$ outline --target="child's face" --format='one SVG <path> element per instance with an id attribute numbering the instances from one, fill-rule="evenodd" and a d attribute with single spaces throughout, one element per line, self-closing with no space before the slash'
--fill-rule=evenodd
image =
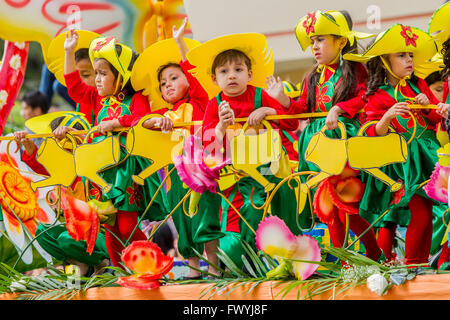
<path id="1" fill-rule="evenodd" d="M 24 120 L 28 120 L 29 119 L 37 116 L 42 115 L 42 111 L 40 107 L 37 107 L 33 109 L 30 105 L 23 101 L 21 103 L 21 109 L 20 113 Z"/>
<path id="2" fill-rule="evenodd" d="M 77 62 L 76 63 L 76 68 L 80 73 L 80 74 L 82 81 L 88 85 L 95 87 L 95 75 L 94 70 L 91 63 L 89 59 L 82 59 Z"/>
<path id="3" fill-rule="evenodd" d="M 444 82 L 442 81 L 437 81 L 429 85 L 430 90 L 432 91 L 435 96 L 439 101 L 443 101 L 443 90 Z"/>
<path id="4" fill-rule="evenodd" d="M 180 100 L 185 98 L 188 92 L 189 84 L 185 75 L 183 71 L 178 67 L 174 66 L 170 66 L 161 71 L 160 82 L 160 88 L 163 99 L 170 104 L 174 104 Z"/>
<path id="5" fill-rule="evenodd" d="M 311 46 L 312 52 L 318 64 L 330 64 L 335 60 L 339 53 L 344 47 L 346 43 L 347 39 L 342 37 L 338 38 L 331 35 L 318 35 L 311 37 Z"/>
<path id="6" fill-rule="evenodd" d="M 225 95 L 232 97 L 241 95 L 246 91 L 248 83 L 252 80 L 252 71 L 247 69 L 248 68 L 244 61 L 236 61 L 238 62 L 231 61 L 227 62 L 223 65 L 216 68 L 212 77 L 213 83 L 219 86 Z"/>
<path id="7" fill-rule="evenodd" d="M 115 94 L 116 84 L 116 78 L 112 71 L 109 63 L 104 59 L 95 59 L 93 65 L 95 73 L 95 85 L 100 96 L 106 96 Z M 120 89 L 120 83 L 119 86 Z"/>
<path id="8" fill-rule="evenodd" d="M 411 76 L 414 70 L 413 54 L 406 52 L 400 52 L 398 53 L 393 53 L 388 55 L 388 62 L 390 66 L 392 72 L 398 77 L 402 79 L 408 76 Z M 388 75 L 389 77 L 389 72 Z"/>

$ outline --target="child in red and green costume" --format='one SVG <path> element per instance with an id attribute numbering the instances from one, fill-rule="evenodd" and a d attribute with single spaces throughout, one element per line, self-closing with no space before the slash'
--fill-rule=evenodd
<path id="1" fill-rule="evenodd" d="M 195 67 L 194 71 L 201 84 L 213 98 L 208 103 L 203 120 L 203 130 L 204 158 L 215 158 L 217 163 L 223 163 L 230 160 L 226 156 L 230 149 L 229 142 L 230 136 L 242 127 L 238 123 L 234 124 L 234 118 L 248 117 L 247 124 L 251 127 L 257 127 L 266 115 L 284 113 L 282 106 L 268 95 L 266 91 L 261 88 L 265 83 L 267 77 L 273 73 L 273 60 L 265 56 L 266 40 L 262 34 L 252 34 L 248 33 L 224 36 L 208 41 L 188 52 L 188 58 Z M 255 247 L 255 232 L 263 214 L 263 209 L 257 209 L 265 203 L 266 195 L 263 186 L 249 176 L 230 183 L 221 191 L 228 200 L 223 199 L 222 204 L 218 206 L 217 226 L 227 235 L 220 240 L 220 248 L 228 254 L 238 266 L 242 266 L 241 254 L 245 254 L 238 240 L 240 238 Z M 290 125 L 282 128 L 291 131 L 298 127 L 298 120 L 292 120 Z M 272 206 L 272 213 L 283 217 L 282 208 Z M 273 174 L 264 176 L 269 180 L 274 178 Z M 238 216 L 233 207 L 241 213 L 242 217 Z M 295 219 L 295 211 L 291 211 L 292 218 Z M 251 150 L 240 150 L 245 153 Z M 291 199 L 295 199 L 293 193 Z M 202 196 L 209 191 L 205 191 Z"/>
<path id="2" fill-rule="evenodd" d="M 143 127 L 149 129 L 160 129 L 164 132 L 175 130 L 181 131 L 184 135 L 184 141 L 189 140 L 202 127 L 198 125 L 182 128 L 174 128 L 173 125 L 181 122 L 202 121 L 209 98 L 207 93 L 190 71 L 193 67 L 186 57 L 187 51 L 201 43 L 188 38 L 184 38 L 184 33 L 187 23 L 186 18 L 179 29 L 173 28 L 173 38 L 157 42 L 145 50 L 136 61 L 136 70 L 144 69 L 148 76 L 140 78 L 144 80 L 149 79 L 149 82 L 132 81 L 136 87 L 149 90 L 149 96 L 152 102 L 152 113 L 158 113 L 162 117 L 151 117 L 142 123 Z M 223 235 L 219 228 L 214 226 L 215 209 L 220 200 L 216 195 L 210 194 L 201 198 L 197 214 L 191 217 L 187 215 L 181 206 L 171 215 L 178 234 L 177 248 L 182 257 L 188 260 L 189 265 L 200 270 L 200 260 L 196 252 L 200 254 L 206 253 L 207 260 L 217 264 L 217 258 L 216 253 L 219 240 Z M 168 207 L 170 212 L 181 201 L 188 191 L 187 187 L 180 178 L 181 173 L 171 164 L 166 172 L 173 171 L 166 182 Z M 201 278 L 200 272 L 190 268 L 190 272 L 186 279 L 196 279 Z M 211 267 L 209 272 L 214 274 L 218 272 Z M 164 152 L 172 152 L 170 149 Z"/>
<path id="3" fill-rule="evenodd" d="M 356 136 L 360 126 L 359 114 L 364 107 L 367 76 L 367 72 L 362 64 L 347 61 L 342 58 L 343 54 L 354 51 L 357 39 L 370 37 L 371 35 L 359 33 L 351 30 L 352 22 L 348 13 L 339 11 L 328 11 L 324 13 L 317 10 L 301 18 L 296 27 L 296 37 L 304 51 L 310 46 L 318 65 L 305 77 L 301 96 L 296 100 L 290 98 L 282 92 L 280 83 L 269 88 L 271 95 L 283 104 L 290 114 L 327 112 L 326 117 L 315 118 L 303 130 L 298 141 L 299 160 L 298 171 L 321 171 L 316 165 L 305 160 L 305 153 L 312 136 L 323 129 L 329 138 L 341 139 L 344 133 L 338 126 L 338 122 L 344 125 L 347 137 Z M 327 223 L 333 245 L 340 248 L 344 245 L 346 225 L 346 217 L 348 217 L 349 227 L 355 234 L 360 235 L 369 227 L 368 222 L 361 218 L 356 207 L 351 211 L 337 203 L 333 202 L 331 214 L 323 212 L 319 203 L 315 201 L 313 210 L 322 222 Z M 382 253 L 376 242 L 375 233 L 371 230 L 360 238 L 366 250 L 366 255 L 372 259 L 376 260 L 380 258 Z M 312 228 L 314 223 L 309 205 L 307 203 L 300 215 L 303 228 Z M 330 181 L 334 181 L 334 176 L 320 182 L 317 190 L 325 190 L 324 186 Z M 352 179 L 360 179 L 357 171 L 349 171 Z M 311 189 L 314 199 L 320 199 L 320 193 Z M 355 194 L 353 202 L 357 204 L 359 195 Z M 304 183 L 306 177 L 300 177 Z"/>
<path id="4" fill-rule="evenodd" d="M 436 99 L 424 80 L 414 75 L 414 70 L 430 59 L 436 52 L 436 47 L 432 38 L 426 33 L 418 29 L 397 24 L 380 34 L 362 55 L 347 55 L 346 58 L 367 61 L 369 76 L 369 85 L 366 93 L 368 100 L 365 109 L 367 121 L 376 121 L 365 130 L 368 136 L 378 136 L 387 134 L 390 126 L 408 141 L 408 157 L 405 162 L 388 165 L 380 169 L 392 179 L 403 183 L 403 188 L 394 193 L 381 181 L 372 176 L 367 176 L 365 192 L 360 205 L 360 214 L 371 223 L 379 219 L 380 214 L 388 211 L 377 224 L 379 230 L 380 245 L 387 248 L 392 247 L 390 243 L 383 243 L 383 239 L 393 239 L 392 235 L 384 234 L 394 232 L 396 225 L 407 226 L 405 241 L 405 264 L 416 264 L 427 263 L 430 252 L 433 228 L 432 221 L 433 202 L 426 195 L 421 186 L 430 176 L 437 161 L 436 151 L 440 146 L 436 136 L 436 128 L 446 110 L 445 106 Z M 439 109 L 435 110 L 425 109 L 412 109 L 408 106 L 412 103 L 425 106 L 431 104 L 438 105 Z"/>
<path id="5" fill-rule="evenodd" d="M 64 45 L 65 53 L 65 72 L 64 76 L 69 94 L 74 101 L 83 101 L 90 105 L 96 117 L 95 124 L 100 135 L 93 137 L 94 142 L 101 141 L 105 134 L 121 127 L 131 127 L 140 118 L 150 111 L 150 106 L 147 98 L 140 92 L 135 92 L 129 81 L 135 56 L 131 48 L 117 43 L 113 37 L 104 37 L 93 39 L 88 50 L 96 75 L 96 88 L 87 85 L 82 82 L 79 72 L 75 69 L 74 54 L 78 39 L 77 31 L 71 31 L 66 38 Z M 106 226 L 106 243 L 111 260 L 114 266 L 118 266 L 121 260 L 119 255 L 128 241 L 147 240 L 145 235 L 137 226 L 138 218 L 147 210 L 146 205 L 155 193 L 161 182 L 157 174 L 153 175 L 147 179 L 143 188 L 132 181 L 132 175 L 150 166 L 150 161 L 136 156 L 127 156 L 125 148 L 121 146 L 121 154 L 119 164 L 101 173 L 103 179 L 112 185 L 111 189 L 103 194 L 103 199 L 112 201 L 117 210 L 115 226 Z M 156 220 L 161 220 L 166 213 L 165 194 L 159 193 L 154 203 L 147 213 L 146 217 Z M 121 137 L 122 146 L 126 138 Z"/>

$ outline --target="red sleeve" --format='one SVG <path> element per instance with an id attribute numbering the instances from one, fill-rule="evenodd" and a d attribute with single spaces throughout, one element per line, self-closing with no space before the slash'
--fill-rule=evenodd
<path id="1" fill-rule="evenodd" d="M 149 113 L 150 113 L 150 105 L 147 97 L 140 92 L 136 92 L 133 97 L 130 104 L 130 115 L 125 115 L 118 118 L 118 120 L 122 127 L 130 127 L 134 125 L 138 120 Z"/>
<path id="2" fill-rule="evenodd" d="M 385 92 L 379 89 L 372 95 L 368 97 L 368 101 L 364 108 L 366 115 L 366 122 L 373 121 L 377 121 L 381 119 L 386 111 L 396 103 L 394 99 Z M 366 134 L 369 136 L 376 136 L 375 124 L 366 129 Z"/>
<path id="3" fill-rule="evenodd" d="M 32 155 L 28 155 L 25 150 L 21 156 L 21 160 L 26 164 L 35 172 L 39 174 L 48 175 L 48 173 L 44 166 L 36 160 L 36 156 L 37 154 L 38 148 L 36 148 Z"/>
<path id="4" fill-rule="evenodd" d="M 80 108 L 84 105 L 82 112 L 87 115 L 90 115 L 91 111 L 94 111 L 94 114 L 97 115 L 100 98 L 96 89 L 95 88 L 84 83 L 81 78 L 78 70 L 64 75 L 65 80 L 69 96 L 76 102 L 80 103 Z"/>
<path id="5" fill-rule="evenodd" d="M 208 102 L 204 116 L 203 120 L 202 131 L 203 143 L 205 147 L 209 146 L 211 143 L 215 142 L 215 128 L 219 121 L 218 112 L 218 105 L 215 97 Z"/>
<path id="6" fill-rule="evenodd" d="M 339 102 L 336 105 L 343 109 L 348 115 L 352 118 L 360 111 L 364 108 L 366 101 L 365 95 L 367 88 L 367 84 L 368 74 L 365 68 L 361 63 L 356 63 L 357 72 L 356 70 L 357 80 L 357 85 L 356 85 L 354 97 L 348 100 Z"/>
<path id="7" fill-rule="evenodd" d="M 187 60 L 185 61 L 181 61 L 180 65 L 186 77 L 189 84 L 189 101 L 193 106 L 195 115 L 193 115 L 193 120 L 200 120 L 203 116 L 207 106 L 209 99 L 209 97 L 207 93 L 196 78 L 188 71 L 194 68 L 193 64 L 192 66 Z M 199 108 L 201 110 L 195 110 Z"/>
<path id="8" fill-rule="evenodd" d="M 430 102 L 430 104 L 435 105 L 439 104 L 440 102 L 435 96 L 429 87 L 425 80 L 419 78 L 419 80 L 417 84 L 418 89 L 427 96 Z M 425 112 L 422 114 L 434 125 L 435 125 L 443 119 L 434 109 L 427 113 Z"/>
<path id="9" fill-rule="evenodd" d="M 449 97 L 449 78 L 447 77 L 448 78 L 444 79 L 443 92 L 443 101 L 441 102 L 448 103 L 450 102 L 450 101 L 447 101 Z"/>

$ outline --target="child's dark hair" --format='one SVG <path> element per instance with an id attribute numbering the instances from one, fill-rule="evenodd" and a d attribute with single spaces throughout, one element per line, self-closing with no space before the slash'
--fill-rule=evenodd
<path id="1" fill-rule="evenodd" d="M 211 69 L 212 74 L 215 74 L 215 70 L 219 67 L 222 66 L 228 62 L 232 62 L 236 63 L 240 62 L 244 62 L 249 70 L 251 70 L 251 61 L 249 57 L 243 52 L 239 50 L 234 49 L 231 49 L 224 51 L 217 55 L 214 60 Z"/>
<path id="2" fill-rule="evenodd" d="M 449 76 L 450 74 L 450 38 L 443 43 L 443 47 L 441 51 L 441 52 L 443 56 L 444 69 L 442 71 L 442 77 L 443 79 Z"/>
<path id="3" fill-rule="evenodd" d="M 26 103 L 28 105 L 33 109 L 40 108 L 42 112 L 42 114 L 46 114 L 48 111 L 50 106 L 50 102 L 45 94 L 38 90 L 34 90 L 32 91 L 26 92 L 22 98 L 21 101 Z"/>
<path id="4" fill-rule="evenodd" d="M 131 78 L 125 85 L 123 90 L 125 91 L 126 95 L 134 95 L 136 92 L 133 87 L 131 83 Z M 139 55 L 139 54 L 133 51 L 133 55 L 129 65 L 128 67 L 128 71 L 131 71 L 135 62 Z M 112 72 L 116 79 L 118 78 L 119 73 L 111 63 L 105 59 L 108 63 Z M 116 44 L 115 46 L 117 54 L 120 58 L 121 52 L 122 54 L 122 49 L 121 45 Z"/>
<path id="5" fill-rule="evenodd" d="M 437 82 L 442 81 L 441 71 L 435 71 L 431 73 L 424 79 L 428 86 L 429 86 Z"/>
<path id="6" fill-rule="evenodd" d="M 379 88 L 379 87 L 385 83 L 387 75 L 387 71 L 382 61 L 380 56 L 378 56 L 373 58 L 367 62 L 367 67 L 369 78 L 367 84 L 366 97 L 368 97 L 375 93 Z M 413 73 L 410 78 L 409 81 L 414 84 L 417 84 L 419 78 Z"/>
<path id="7" fill-rule="evenodd" d="M 63 116 L 56 118 L 51 121 L 50 126 L 52 131 L 53 131 L 58 127 L 59 127 L 61 123 L 65 117 Z M 74 129 L 79 130 L 84 130 L 85 128 L 79 123 L 75 123 L 73 126 Z"/>
<path id="8" fill-rule="evenodd" d="M 336 86 L 332 99 L 333 105 L 342 101 L 348 100 L 355 91 L 357 84 L 357 79 L 355 62 L 343 59 L 340 65 L 341 79 Z M 319 81 L 320 73 L 316 72 L 317 64 L 315 64 L 307 77 L 307 108 L 308 112 L 312 112 L 314 110 L 316 103 L 316 87 Z M 348 40 L 342 51 L 342 55 L 357 51 L 357 45 L 356 40 L 352 46 Z M 350 30 L 353 28 L 353 22 L 348 12 L 344 10 L 338 11 L 343 14 L 348 24 Z M 324 14 L 334 21 L 335 21 L 334 17 L 329 14 Z M 340 36 L 331 35 L 336 38 Z"/>
<path id="9" fill-rule="evenodd" d="M 82 60 L 85 59 L 89 60 L 90 61 L 89 53 L 89 49 L 87 48 L 81 48 L 75 52 L 75 62 L 77 63 Z"/>

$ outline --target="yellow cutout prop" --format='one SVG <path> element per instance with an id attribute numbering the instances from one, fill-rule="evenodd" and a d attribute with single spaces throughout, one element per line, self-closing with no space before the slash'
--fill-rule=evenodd
<path id="1" fill-rule="evenodd" d="M 72 153 L 64 149 L 53 137 L 50 137 L 45 139 L 38 149 L 36 160 L 44 166 L 50 176 L 46 179 L 35 182 L 31 182 L 31 187 L 34 191 L 38 188 L 60 185 L 66 187 L 70 187 L 74 181 L 77 175 L 76 172 L 74 158 Z M 74 145 L 75 140 L 71 140 Z"/>
<path id="2" fill-rule="evenodd" d="M 74 158 L 77 175 L 86 177 L 101 188 L 103 193 L 108 193 L 113 185 L 109 184 L 97 174 L 101 171 L 118 163 L 120 158 L 120 145 L 118 137 L 109 132 L 103 140 L 93 143 L 87 143 L 89 137 L 97 128 L 95 125 L 86 135 L 82 144 L 77 147 L 74 152 Z"/>
<path id="3" fill-rule="evenodd" d="M 142 125 L 146 120 L 159 115 L 153 114 L 141 118 L 138 123 L 129 130 L 126 141 L 126 148 L 130 155 L 140 156 L 148 159 L 152 161 L 152 165 L 132 177 L 133 181 L 143 186 L 145 179 L 160 169 L 172 163 L 173 163 L 172 157 L 176 155 L 181 154 L 183 146 L 183 134 L 181 131 L 175 130 L 169 133 L 164 133 L 158 130 L 152 130 L 144 128 Z"/>
<path id="4" fill-rule="evenodd" d="M 266 164 L 270 162 L 274 163 L 278 163 L 281 157 L 282 153 L 281 138 L 278 132 L 272 129 L 271 125 L 266 121 L 264 119 L 261 123 L 267 128 L 261 133 L 250 135 L 246 135 L 247 123 L 243 126 L 239 134 L 230 139 L 231 155 L 232 167 L 237 170 L 242 171 L 248 174 L 257 181 L 264 187 L 266 192 L 271 191 L 276 185 L 266 180 L 257 168 L 262 165 Z M 271 169 L 279 169 L 272 166 L 271 164 Z"/>
<path id="5" fill-rule="evenodd" d="M 299 207 L 300 213 L 303 209 L 307 198 L 308 190 L 312 188 L 325 179 L 331 176 L 340 174 L 343 170 L 347 162 L 352 169 L 362 170 L 370 174 L 389 185 L 391 192 L 398 191 L 402 186 L 401 182 L 395 181 L 380 170 L 379 168 L 389 164 L 405 162 L 408 157 L 408 153 L 407 142 L 403 136 L 392 131 L 383 136 L 368 137 L 362 135 L 368 126 L 376 122 L 369 122 L 362 126 L 355 137 L 351 137 L 347 139 L 346 129 L 342 122 L 338 122 L 339 127 L 342 135 L 342 139 L 333 139 L 328 137 L 324 134 L 325 128 L 313 135 L 308 145 L 305 155 L 305 160 L 316 165 L 321 171 L 300 185 Z"/>

